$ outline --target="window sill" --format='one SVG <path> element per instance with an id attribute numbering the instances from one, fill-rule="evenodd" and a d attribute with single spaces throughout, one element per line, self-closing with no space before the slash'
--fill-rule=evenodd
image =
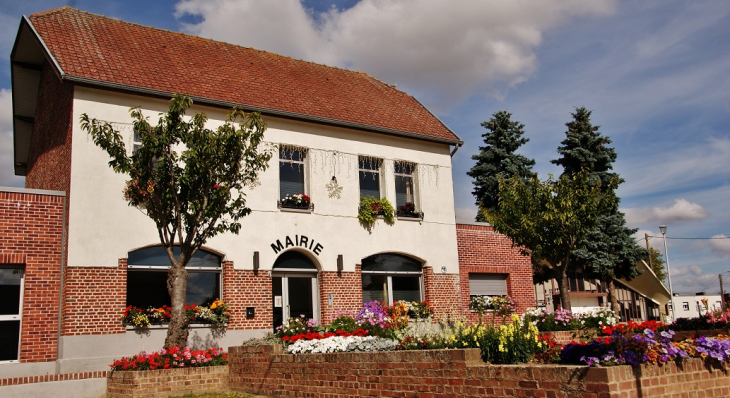
<path id="1" fill-rule="evenodd" d="M 419 216 L 420 217 L 408 216 L 400 216 L 400 215 L 396 217 L 398 221 L 406 221 L 419 222 L 419 223 L 423 221 L 423 218 Z"/>
<path id="2" fill-rule="evenodd" d="M 144 328 L 139 328 L 135 326 L 131 325 L 124 325 L 127 331 L 148 330 L 168 330 L 168 324 L 163 325 L 152 325 L 148 327 Z M 215 326 L 208 324 L 203 324 L 198 323 L 194 324 L 189 324 L 188 329 L 209 329 Z"/>
<path id="3" fill-rule="evenodd" d="M 282 212 L 300 213 L 307 214 L 311 214 L 313 211 L 313 209 L 301 208 L 295 208 L 281 207 L 278 209 Z"/>
<path id="4" fill-rule="evenodd" d="M 314 209 L 314 204 L 310 202 L 306 205 L 290 205 L 282 204 L 281 201 L 277 201 L 277 208 L 282 211 L 290 212 L 307 213 L 312 213 Z"/>

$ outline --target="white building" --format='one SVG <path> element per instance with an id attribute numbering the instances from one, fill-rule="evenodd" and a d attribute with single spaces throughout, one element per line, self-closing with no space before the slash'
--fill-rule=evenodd
<path id="1" fill-rule="evenodd" d="M 469 251 L 471 236 L 496 240 L 486 227 L 469 226 L 457 245 L 457 227 L 455 223 L 451 157 L 463 141 L 411 96 L 364 73 L 334 68 L 219 42 L 143 26 L 63 7 L 22 18 L 12 55 L 15 171 L 26 178 L 26 188 L 64 195 L 60 264 L 48 264 L 50 275 L 19 260 L 14 269 L 25 276 L 24 282 L 13 279 L 16 288 L 7 290 L 20 305 L 11 328 L 19 343 L 0 358 L 0 376 L 104 370 L 113 358 L 161 348 L 167 328 L 160 326 L 141 332 L 120 322 L 125 306 L 158 307 L 169 303 L 164 280 L 169 263 L 161 253 L 154 223 L 122 198 L 126 176 L 114 173 L 108 165 L 109 158 L 78 125 L 82 114 L 111 123 L 123 135 L 130 153 L 137 143 L 128 111 L 137 106 L 153 121 L 166 110 L 172 93 L 190 94 L 195 103 L 189 113 L 206 112 L 210 129 L 220 125 L 233 105 L 261 112 L 268 126 L 264 140 L 278 148 L 268 170 L 260 176 L 260 185 L 247 193 L 247 206 L 251 208 L 240 233 L 220 235 L 208 241 L 198 258 L 188 266 L 188 303 L 200 305 L 219 297 L 233 310 L 225 335 L 215 335 L 205 326 L 193 326 L 189 342 L 193 346 L 229 346 L 271 330 L 289 316 L 301 315 L 327 323 L 337 311 L 357 311 L 365 301 L 429 300 L 439 314 L 465 311 L 470 294 L 461 288 L 473 278 L 493 277 L 498 291 L 513 294 L 521 310 L 534 301 L 529 286 L 529 260 L 509 249 L 509 240 L 500 238 L 493 255 L 470 271 L 470 256 L 460 262 L 459 251 Z M 411 202 L 416 212 L 402 212 L 391 226 L 379 218 L 370 230 L 357 220 L 360 198 L 364 195 L 387 199 L 397 208 Z M 309 195 L 312 205 L 301 209 L 281 206 L 281 199 L 294 192 Z M 58 307 L 36 308 L 39 295 Z M 14 259 L 12 242 L 0 248 Z M 40 323 L 48 326 L 42 335 L 36 328 Z M 520 266 L 520 277 L 511 275 Z"/>

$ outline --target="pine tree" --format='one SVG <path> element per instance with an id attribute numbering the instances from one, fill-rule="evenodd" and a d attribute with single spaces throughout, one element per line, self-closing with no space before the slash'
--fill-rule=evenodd
<path id="1" fill-rule="evenodd" d="M 636 266 L 638 261 L 648 256 L 647 250 L 640 247 L 632 236 L 637 230 L 626 228 L 624 215 L 619 210 L 619 202 L 618 197 L 615 204 L 600 216 L 596 227 L 579 245 L 580 249 L 573 251 L 578 269 L 582 268 L 586 275 L 599 277 L 605 281 L 608 285 L 612 309 L 618 314 L 619 308 L 615 292 L 614 278 L 632 279 L 641 273 Z M 591 112 L 582 106 L 572 113 L 573 120 L 567 123 L 566 139 L 562 141 L 558 151 L 561 157 L 551 162 L 564 167 L 563 175 L 573 175 L 583 170 L 589 172 L 592 177 L 599 179 L 604 190 L 611 190 L 623 181 L 617 173 L 612 172 L 613 164 L 617 157 L 614 148 L 608 146 L 612 141 L 600 133 L 599 126 L 593 126 L 590 120 Z M 610 184 L 613 180 L 617 185 Z"/>
<path id="2" fill-rule="evenodd" d="M 536 176 L 531 170 L 536 161 L 515 153 L 518 148 L 528 142 L 529 138 L 524 138 L 524 125 L 516 121 L 511 120 L 511 114 L 506 111 L 498 111 L 493 114 L 491 119 L 480 124 L 489 131 L 482 134 L 485 146 L 480 146 L 480 152 L 472 157 L 477 163 L 466 173 L 475 180 L 473 194 L 476 199 L 476 204 L 482 210 L 494 210 L 498 208 L 499 182 L 500 177 L 507 179 L 515 175 L 525 180 Z M 486 221 L 483 216 L 483 212 L 479 210 L 476 221 Z"/>

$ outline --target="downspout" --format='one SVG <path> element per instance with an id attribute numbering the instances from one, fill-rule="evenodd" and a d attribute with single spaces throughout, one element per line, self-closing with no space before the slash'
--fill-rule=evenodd
<path id="1" fill-rule="evenodd" d="M 63 207 L 62 230 L 60 254 L 60 273 L 59 296 L 58 325 L 57 328 L 57 344 L 56 367 L 56 374 L 60 374 L 61 344 L 63 313 L 64 282 L 66 267 L 65 265 L 66 261 L 66 246 L 65 244 L 67 236 L 67 195 L 64 195 L 63 200 Z"/>
<path id="2" fill-rule="evenodd" d="M 464 144 L 461 142 L 459 142 L 455 144 L 455 147 L 453 151 L 451 151 L 450 156 L 453 158 L 454 155 L 462 144 Z"/>

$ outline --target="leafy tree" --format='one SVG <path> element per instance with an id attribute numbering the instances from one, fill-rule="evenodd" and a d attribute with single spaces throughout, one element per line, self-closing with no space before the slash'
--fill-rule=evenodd
<path id="1" fill-rule="evenodd" d="M 494 210 L 498 208 L 499 178 L 508 178 L 515 174 L 524 179 L 528 179 L 536 175 L 531 170 L 536 161 L 515 153 L 518 148 L 528 142 L 529 138 L 523 138 L 524 130 L 524 125 L 516 121 L 511 120 L 511 114 L 506 111 L 498 111 L 493 114 L 491 119 L 480 124 L 489 131 L 482 134 L 485 146 L 480 146 L 480 153 L 472 156 L 476 163 L 467 174 L 474 179 L 473 183 L 475 187 L 473 193 L 476 199 L 476 203 L 481 209 Z M 484 221 L 482 212 L 478 212 L 476 221 Z"/>
<path id="2" fill-rule="evenodd" d="M 639 261 L 647 256 L 647 251 L 638 245 L 632 236 L 637 230 L 625 228 L 625 219 L 618 207 L 618 198 L 614 205 L 606 210 L 599 218 L 595 229 L 585 236 L 585 240 L 580 243 L 580 249 L 575 251 L 576 265 L 583 269 L 587 274 L 601 278 L 607 283 L 612 309 L 619 314 L 618 301 L 615 292 L 614 278 L 632 279 L 641 273 L 636 266 Z M 591 178 L 600 179 L 602 190 L 607 193 L 616 189 L 609 183 L 613 181 L 622 182 L 617 173 L 612 172 L 613 164 L 617 157 L 614 148 L 608 146 L 612 141 L 600 133 L 599 126 L 593 126 L 590 120 L 591 112 L 582 106 L 572 113 L 573 120 L 567 123 L 566 138 L 557 150 L 561 157 L 551 162 L 564 167 L 563 175 L 573 175 L 587 170 Z"/>
<path id="3" fill-rule="evenodd" d="M 645 260 L 649 261 L 653 271 L 657 277 L 660 281 L 665 282 L 667 277 L 666 270 L 664 266 L 665 262 L 662 255 L 660 251 L 654 248 L 649 248 L 649 255 Z"/>
<path id="4" fill-rule="evenodd" d="M 107 152 L 111 158 L 109 164 L 115 172 L 127 174 L 130 179 L 124 192 L 128 204 L 138 208 L 155 222 L 160 240 L 169 257 L 171 265 L 167 279 L 167 288 L 171 301 L 171 317 L 165 347 L 186 346 L 188 337 L 188 321 L 184 311 L 187 280 L 186 265 L 197 251 L 208 239 L 225 232 L 239 233 L 241 226 L 239 220 L 250 213 L 243 190 L 247 186 L 254 186 L 259 173 L 265 170 L 272 155 L 270 149 L 260 149 L 266 125 L 259 113 L 244 113 L 242 109 L 236 107 L 231 110 L 225 123 L 216 130 L 204 128 L 208 118 L 201 112 L 185 121 L 185 112 L 193 103 L 189 97 L 176 95 L 171 99 L 168 112 L 161 115 L 157 126 L 151 126 L 138 107 L 130 110 L 135 131 L 139 133 L 142 146 L 130 155 L 121 136 L 109 123 L 90 118 L 84 113 L 80 119 L 82 129 L 90 134 L 95 144 Z M 174 256 L 173 246 L 180 246 L 179 256 Z"/>
<path id="5" fill-rule="evenodd" d="M 497 231 L 506 235 L 512 239 L 513 245 L 521 247 L 523 254 L 532 256 L 537 273 L 547 275 L 556 280 L 560 289 L 561 301 L 564 309 L 571 309 L 568 279 L 568 272 L 573 269 L 573 264 L 576 260 L 573 252 L 579 248 L 586 235 L 594 230 L 600 215 L 615 204 L 615 197 L 612 189 L 603 189 L 599 181 L 591 178 L 587 172 L 581 172 L 571 175 L 563 175 L 557 181 L 551 177 L 542 183 L 536 176 L 526 181 L 516 175 L 508 180 L 500 179 L 499 188 L 499 206 L 497 210 L 484 210 L 485 217 Z M 615 188 L 617 181 L 612 179 L 608 185 Z"/>

